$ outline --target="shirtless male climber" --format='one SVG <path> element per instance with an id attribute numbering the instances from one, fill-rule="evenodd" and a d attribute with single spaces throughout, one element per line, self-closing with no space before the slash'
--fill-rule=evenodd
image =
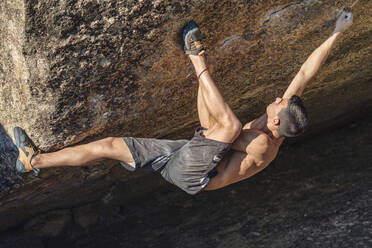
<path id="1" fill-rule="evenodd" d="M 20 153 L 15 166 L 19 172 L 27 172 L 32 171 L 37 175 L 40 169 L 51 167 L 66 166 L 78 166 L 103 159 L 112 159 L 120 161 L 120 164 L 131 171 L 142 167 L 158 172 L 169 182 L 177 186 L 189 194 L 195 194 L 203 190 L 214 190 L 250 177 L 263 169 L 276 157 L 279 148 L 285 137 L 294 137 L 303 133 L 308 123 L 306 112 L 300 97 L 309 80 L 315 75 L 327 57 L 338 38 L 352 23 L 352 16 L 350 12 L 343 11 L 337 19 L 335 30 L 327 40 L 313 52 L 303 65 L 283 95 L 267 106 L 266 111 L 262 116 L 248 123 L 243 126 L 222 97 L 208 71 L 206 62 L 203 54 L 205 50 L 201 42 L 200 31 L 197 25 L 190 21 L 183 31 L 184 47 L 185 53 L 189 55 L 199 81 L 197 105 L 201 127 L 197 129 L 191 140 L 171 140 L 125 137 L 110 137 L 86 144 L 67 148 L 51 153 L 41 153 L 20 127 L 14 127 L 14 137 Z"/>

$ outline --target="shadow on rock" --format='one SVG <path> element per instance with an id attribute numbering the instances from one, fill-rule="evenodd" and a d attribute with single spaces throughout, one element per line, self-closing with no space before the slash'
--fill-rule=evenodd
<path id="1" fill-rule="evenodd" d="M 18 154 L 17 148 L 13 142 L 11 137 L 7 133 L 0 123 L 0 198 L 6 195 L 15 183 L 16 180 L 22 177 L 16 172 L 15 165 Z"/>

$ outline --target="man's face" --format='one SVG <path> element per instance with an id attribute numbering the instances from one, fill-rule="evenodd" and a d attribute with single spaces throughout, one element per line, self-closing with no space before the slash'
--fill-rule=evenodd
<path id="1" fill-rule="evenodd" d="M 285 98 L 281 98 L 277 97 L 275 101 L 267 106 L 266 112 L 269 119 L 272 119 L 279 118 L 277 117 L 279 113 L 282 109 L 287 108 L 289 100 L 290 99 Z"/>

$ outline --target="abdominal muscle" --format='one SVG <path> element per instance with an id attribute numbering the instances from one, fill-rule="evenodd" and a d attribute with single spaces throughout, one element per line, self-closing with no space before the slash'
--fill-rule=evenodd
<path id="1" fill-rule="evenodd" d="M 235 164 L 241 163 L 247 155 L 246 153 L 230 150 L 219 163 L 216 167 L 218 173 L 215 177 L 211 178 L 208 184 L 205 189 L 206 190 L 213 190 L 224 187 L 225 186 L 229 184 L 229 178 L 227 177 L 228 169 L 231 166 L 232 162 Z"/>
<path id="2" fill-rule="evenodd" d="M 216 167 L 218 173 L 215 177 L 211 178 L 205 190 L 213 190 L 221 188 L 233 183 L 235 183 L 248 178 L 254 175 L 262 170 L 268 166 L 273 159 L 266 159 L 266 161 L 260 161 L 259 163 L 251 156 L 246 153 L 234 150 L 230 150 L 226 155 Z"/>

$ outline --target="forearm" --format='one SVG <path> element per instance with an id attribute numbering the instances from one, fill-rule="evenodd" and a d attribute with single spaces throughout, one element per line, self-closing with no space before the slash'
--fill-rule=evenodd
<path id="1" fill-rule="evenodd" d="M 316 74 L 323 63 L 324 63 L 328 56 L 332 48 L 338 39 L 341 33 L 337 32 L 338 33 L 333 33 L 324 43 L 313 52 L 302 66 L 300 70 L 305 78 L 305 79 L 309 80 Z"/>
<path id="2" fill-rule="evenodd" d="M 294 95 L 301 96 L 306 86 L 311 79 L 318 71 L 327 58 L 332 48 L 339 37 L 341 32 L 334 33 L 320 46 L 311 54 L 302 66 L 300 70 L 295 77 L 284 94 L 282 98 L 289 98 Z"/>
<path id="3" fill-rule="evenodd" d="M 307 84 L 310 80 L 318 71 L 327 58 L 332 48 L 339 37 L 346 29 L 352 25 L 353 17 L 352 13 L 344 10 L 337 16 L 336 26 L 334 31 L 330 37 L 319 47 L 315 50 L 305 62 L 302 66 L 300 70 L 290 84 L 283 96 L 283 98 L 289 98 L 294 95 L 302 96 L 301 95 Z"/>

